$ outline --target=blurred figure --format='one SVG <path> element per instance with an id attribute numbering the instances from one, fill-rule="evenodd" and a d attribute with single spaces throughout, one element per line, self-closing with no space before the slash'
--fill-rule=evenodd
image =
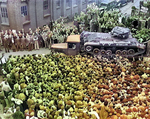
<path id="1" fill-rule="evenodd" d="M 31 49 L 30 46 L 31 48 L 30 43 L 30 36 L 27 32 L 26 39 L 27 41 L 26 46 L 28 49 L 29 51 Z"/>
<path id="2" fill-rule="evenodd" d="M 21 40 L 21 50 L 25 50 L 26 48 L 26 39 L 23 33 Z"/>
<path id="3" fill-rule="evenodd" d="M 33 33 L 33 32 L 31 28 L 29 28 L 29 35 L 32 35 Z"/>
<path id="4" fill-rule="evenodd" d="M 51 48 L 52 42 L 52 38 L 53 32 L 51 31 L 49 31 L 48 34 L 49 46 L 49 50 Z"/>
<path id="5" fill-rule="evenodd" d="M 31 47 L 30 51 L 34 49 L 34 42 L 33 37 L 34 39 L 34 32 L 30 37 L 30 49 Z"/>
<path id="6" fill-rule="evenodd" d="M 15 39 L 16 49 L 18 52 L 20 50 L 20 46 L 21 42 L 20 44 L 20 39 L 18 35 L 16 37 L 18 38 Z"/>
<path id="7" fill-rule="evenodd" d="M 42 35 L 43 41 L 44 39 L 45 48 L 49 47 L 48 46 L 47 33 L 45 31 Z"/>
<path id="8" fill-rule="evenodd" d="M 0 33 L 0 51 L 2 51 L 2 43 L 1 32 Z"/>
<path id="9" fill-rule="evenodd" d="M 14 37 L 12 35 L 12 42 L 11 40 L 12 44 L 12 45 L 11 49 L 14 51 L 12 52 L 16 52 L 17 51 L 14 40 Z"/>
<path id="10" fill-rule="evenodd" d="M 5 33 L 4 40 L 4 46 L 6 54 L 8 51 L 9 53 L 9 44 L 8 37 L 9 37 L 7 33 Z"/>
<path id="11" fill-rule="evenodd" d="M 2 29 L 1 36 L 2 42 L 2 46 L 4 46 L 4 36 L 5 34 L 3 30 Z"/>
<path id="12" fill-rule="evenodd" d="M 39 51 L 39 45 L 38 40 L 38 36 L 35 34 L 33 37 L 34 44 L 35 48 L 35 50 L 38 49 Z"/>

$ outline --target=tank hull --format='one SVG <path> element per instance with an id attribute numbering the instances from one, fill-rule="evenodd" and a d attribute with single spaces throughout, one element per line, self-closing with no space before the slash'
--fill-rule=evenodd
<path id="1" fill-rule="evenodd" d="M 94 55 L 99 55 L 106 56 L 119 55 L 127 57 L 133 57 L 137 56 L 142 55 L 145 53 L 146 46 L 145 45 L 140 43 L 134 38 L 130 35 L 129 36 L 129 37 L 125 39 L 121 38 L 114 37 L 109 33 L 104 33 L 88 32 L 84 32 L 81 36 L 81 44 L 83 44 L 84 50 L 85 52 Z"/>

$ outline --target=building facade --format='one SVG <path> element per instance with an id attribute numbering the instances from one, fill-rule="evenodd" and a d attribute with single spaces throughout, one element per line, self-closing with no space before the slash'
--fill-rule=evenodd
<path id="1" fill-rule="evenodd" d="M 33 30 L 38 27 L 40 27 L 46 24 L 50 24 L 48 23 L 52 20 L 55 20 L 61 17 L 64 17 L 73 18 L 74 15 L 86 10 L 87 4 L 92 3 L 97 1 L 95 0 L 0 0 L 0 30 L 5 30 L 12 29 L 19 30 L 23 29 L 27 32 L 29 28 L 32 28 Z"/>

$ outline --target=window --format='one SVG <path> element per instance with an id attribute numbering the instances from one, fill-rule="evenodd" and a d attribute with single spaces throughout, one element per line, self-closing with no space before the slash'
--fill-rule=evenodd
<path id="1" fill-rule="evenodd" d="M 44 0 L 43 3 L 43 9 L 46 10 L 48 9 L 48 0 Z"/>
<path id="2" fill-rule="evenodd" d="M 23 16 L 27 16 L 28 15 L 27 10 L 27 6 L 22 6 L 21 9 L 21 15 Z"/>
<path id="3" fill-rule="evenodd" d="M 77 5 L 77 0 L 73 0 L 73 5 Z"/>
<path id="4" fill-rule="evenodd" d="M 72 5 L 70 3 L 72 2 L 70 0 L 66 0 L 66 6 L 69 7 Z"/>
<path id="5" fill-rule="evenodd" d="M 76 44 L 74 43 L 68 43 L 68 48 L 75 49 L 76 49 Z"/>
<path id="6" fill-rule="evenodd" d="M 29 16 L 27 6 L 21 6 L 21 14 L 23 22 L 29 21 Z"/>
<path id="7" fill-rule="evenodd" d="M 56 4 L 58 8 L 59 6 L 60 8 L 60 0 L 57 0 Z"/>
<path id="8" fill-rule="evenodd" d="M 1 13 L 2 23 L 8 23 L 8 17 L 7 8 L 5 7 L 1 7 Z"/>

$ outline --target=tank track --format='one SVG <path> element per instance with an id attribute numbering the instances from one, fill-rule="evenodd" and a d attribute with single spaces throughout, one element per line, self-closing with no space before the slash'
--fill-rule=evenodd
<path id="1" fill-rule="evenodd" d="M 145 52 L 146 52 L 145 48 L 144 50 L 137 52 L 131 55 L 117 55 L 119 54 L 115 55 L 117 54 L 106 55 L 100 54 L 96 54 L 93 52 L 86 52 L 86 51 L 79 54 L 84 55 L 91 55 L 93 57 L 99 56 L 107 58 L 113 58 L 117 56 L 120 56 L 128 58 L 132 58 L 135 57 L 133 58 L 146 56 Z"/>

